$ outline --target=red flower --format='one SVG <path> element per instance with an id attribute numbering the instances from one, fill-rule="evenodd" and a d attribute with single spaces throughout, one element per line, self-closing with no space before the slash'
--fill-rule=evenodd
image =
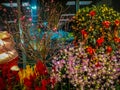
<path id="1" fill-rule="evenodd" d="M 98 38 L 96 42 L 97 42 L 98 46 L 101 46 L 104 41 L 104 39 L 105 38 L 101 37 L 99 38 Z"/>
<path id="2" fill-rule="evenodd" d="M 48 79 L 45 79 L 41 80 L 41 86 L 39 87 L 40 86 L 35 86 L 35 90 L 47 90 L 47 86 L 50 82 L 50 80 Z"/>
<path id="3" fill-rule="evenodd" d="M 89 15 L 93 17 L 94 16 L 96 15 L 96 11 L 93 10 L 89 12 Z"/>
<path id="4" fill-rule="evenodd" d="M 87 50 L 87 52 L 91 55 L 93 55 L 95 51 L 92 47 L 88 47 Z"/>
<path id="5" fill-rule="evenodd" d="M 41 87 L 37 86 L 36 85 L 35 90 L 42 90 Z"/>
<path id="6" fill-rule="evenodd" d="M 110 22 L 109 21 L 105 21 L 102 23 L 105 28 L 109 28 L 110 24 Z"/>
<path id="7" fill-rule="evenodd" d="M 101 66 L 99 62 L 98 61 L 95 65 L 95 67 L 100 67 Z"/>
<path id="8" fill-rule="evenodd" d="M 45 86 L 46 87 L 48 83 L 49 82 L 45 79 L 41 80 L 42 87 L 43 86 Z"/>
<path id="9" fill-rule="evenodd" d="M 119 20 L 115 20 L 115 22 L 114 22 L 116 26 L 119 26 L 120 22 Z"/>
<path id="10" fill-rule="evenodd" d="M 46 90 L 48 89 L 44 86 L 42 86 L 38 89 L 41 90 Z"/>
<path id="11" fill-rule="evenodd" d="M 5 90 L 5 84 L 3 78 L 0 77 L 0 90 Z"/>
<path id="12" fill-rule="evenodd" d="M 47 75 L 48 74 L 47 71 L 46 66 L 39 60 L 36 65 L 36 72 L 38 72 L 38 74 L 43 75 Z"/>
<path id="13" fill-rule="evenodd" d="M 84 28 L 82 31 L 81 29 L 81 33 L 85 38 L 87 35 L 87 33 Z"/>
<path id="14" fill-rule="evenodd" d="M 75 41 L 73 41 L 74 46 L 78 46 L 78 43 Z"/>
<path id="15" fill-rule="evenodd" d="M 116 43 L 120 43 L 120 38 L 119 37 L 115 37 L 114 40 Z"/>
<path id="16" fill-rule="evenodd" d="M 107 46 L 106 49 L 107 52 L 110 53 L 112 52 L 112 47 L 111 46 Z"/>
<path id="17" fill-rule="evenodd" d="M 27 87 L 31 87 L 32 85 L 32 81 L 30 79 L 26 78 L 24 80 L 24 85 Z"/>
<path id="18" fill-rule="evenodd" d="M 30 81 L 34 81 L 35 80 L 37 76 L 36 77 L 36 73 L 33 73 L 33 75 L 30 75 Z"/>

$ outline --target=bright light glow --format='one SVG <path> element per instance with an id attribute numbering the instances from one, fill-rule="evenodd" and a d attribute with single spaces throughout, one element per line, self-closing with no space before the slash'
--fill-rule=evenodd
<path id="1" fill-rule="evenodd" d="M 25 7 L 29 10 L 31 8 L 29 7 Z"/>
<path id="2" fill-rule="evenodd" d="M 3 3 L 1 4 L 7 7 L 17 7 L 18 6 L 17 3 Z M 27 2 L 23 3 L 22 2 L 22 6 L 29 6 L 29 3 Z"/>
<path id="3" fill-rule="evenodd" d="M 0 46 L 3 46 L 4 44 L 4 43 L 0 38 Z"/>
<path id="4" fill-rule="evenodd" d="M 36 8 L 37 10 L 37 6 L 32 6 L 31 8 L 35 10 Z"/>

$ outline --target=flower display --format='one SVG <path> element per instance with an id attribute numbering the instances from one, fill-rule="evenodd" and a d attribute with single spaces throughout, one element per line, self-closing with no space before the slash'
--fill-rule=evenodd
<path id="1" fill-rule="evenodd" d="M 120 44 L 120 13 L 119 13 L 112 9 L 114 8 L 107 7 L 106 5 L 99 5 L 101 6 L 96 6 L 83 8 L 79 10 L 78 11 L 73 19 L 73 23 L 72 27 L 74 35 L 78 38 L 77 39 L 84 42 L 86 46 L 90 46 L 97 49 L 99 49 L 95 51 L 97 51 L 102 47 L 105 48 L 107 46 L 112 46 L 110 47 L 114 50 L 113 51 L 117 48 L 118 44 L 119 42 Z"/>
<path id="2" fill-rule="evenodd" d="M 60 51 L 53 59 L 52 63 L 53 67 L 51 75 L 51 78 L 54 78 L 56 84 L 61 82 L 65 85 L 68 85 L 67 87 L 68 87 L 67 90 L 71 90 L 70 88 L 74 87 L 77 88 L 72 90 L 107 90 L 110 89 L 114 90 L 115 89 L 115 85 L 117 81 L 120 74 L 119 70 L 120 66 L 120 62 L 116 55 L 112 54 L 108 54 L 103 51 L 105 51 L 103 47 L 103 49 L 102 52 L 97 53 L 93 53 L 95 54 L 91 56 L 88 55 L 86 49 L 89 47 L 84 46 L 85 45 L 80 44 L 80 46 L 76 46 L 76 47 L 71 46 L 65 49 L 61 50 Z M 110 47 L 107 47 L 109 52 L 111 51 Z M 90 46 L 89 49 L 92 50 L 93 50 Z M 68 80 L 68 82 L 64 81 L 64 80 Z M 70 84 L 72 87 L 69 86 Z"/>
<path id="3" fill-rule="evenodd" d="M 0 67 L 0 90 L 18 90 L 20 87 L 20 81 L 19 83 L 20 80 L 18 75 L 18 71 L 13 71 L 9 69 L 11 68 L 7 65 L 4 65 Z"/>
<path id="4" fill-rule="evenodd" d="M 39 60 L 36 65 L 33 66 L 35 67 L 30 67 L 32 66 L 28 65 L 25 67 L 27 68 L 20 71 L 19 72 L 18 74 L 20 78 L 20 81 L 21 85 L 25 86 L 25 90 L 33 90 L 31 89 L 35 88 L 35 90 L 47 90 L 47 86 L 51 85 L 50 84 L 50 78 L 49 78 L 47 69 L 45 65 Z"/>
<path id="5" fill-rule="evenodd" d="M 50 85 L 53 84 L 51 80 L 50 82 L 50 79 L 47 68 L 43 63 L 39 60 L 34 66 L 26 65 L 26 68 L 24 69 L 20 69 L 20 71 L 14 71 L 10 70 L 10 68 L 9 67 L 5 65 L 1 67 L 0 68 L 0 90 L 34 90 L 32 89 L 37 90 L 48 90 L 48 85 L 50 89 Z"/>

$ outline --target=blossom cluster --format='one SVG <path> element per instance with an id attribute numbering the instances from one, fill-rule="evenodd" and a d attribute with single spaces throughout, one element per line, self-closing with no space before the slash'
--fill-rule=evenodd
<path id="1" fill-rule="evenodd" d="M 106 49 L 106 51 L 110 53 L 116 49 L 117 48 L 118 48 L 117 46 L 120 42 L 120 38 L 119 34 L 120 28 L 120 13 L 116 12 L 113 8 L 108 7 L 104 5 L 100 6 L 94 6 L 90 8 L 87 7 L 82 9 L 78 10 L 77 14 L 73 18 L 73 24 L 72 26 L 74 34 L 77 38 L 78 39 L 84 42 L 85 44 L 86 45 L 98 50 L 102 47 Z"/>
<path id="2" fill-rule="evenodd" d="M 60 53 L 54 57 L 52 61 L 53 67 L 51 77 L 55 79 L 55 83 L 63 82 L 61 81 L 64 79 L 69 79 L 69 83 L 73 85 L 75 87 L 79 89 L 84 90 L 81 88 L 87 88 L 89 90 L 106 90 L 110 89 L 114 90 L 115 88 L 115 83 L 116 83 L 118 78 L 120 74 L 119 70 L 120 68 L 120 62 L 118 58 L 113 54 L 113 55 L 105 53 L 104 54 L 104 49 L 103 51 L 98 53 L 94 53 L 94 55 L 90 56 L 92 55 L 87 54 L 85 50 L 85 46 L 81 46 L 83 45 L 81 43 L 80 46 L 76 47 L 69 47 L 65 49 L 61 50 L 60 49 Z"/>
<path id="3" fill-rule="evenodd" d="M 5 66 L 0 66 L 0 90 L 48 90 L 48 86 L 50 90 L 51 86 L 50 88 L 51 84 L 55 84 L 54 83 L 52 79 L 50 81 L 50 79 L 47 68 L 45 64 L 39 60 L 34 66 L 26 65 L 26 68 L 22 69 L 21 67 L 20 71 L 14 71 L 10 70 L 10 68 L 8 66 L 4 65 Z"/>
<path id="4" fill-rule="evenodd" d="M 25 69 L 19 71 L 18 74 L 20 78 L 20 82 L 22 86 L 23 85 L 25 90 L 33 90 L 34 87 L 34 90 L 47 90 L 47 86 L 51 85 L 50 84 L 50 79 L 48 73 L 48 71 L 45 65 L 39 60 L 35 65 L 36 66 L 32 67 L 29 65 L 27 65 Z"/>

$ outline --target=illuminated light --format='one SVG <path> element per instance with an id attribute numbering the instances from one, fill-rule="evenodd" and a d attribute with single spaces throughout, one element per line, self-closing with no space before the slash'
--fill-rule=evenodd
<path id="1" fill-rule="evenodd" d="M 55 33 L 57 31 L 57 27 L 54 27 L 53 30 Z"/>
<path id="2" fill-rule="evenodd" d="M 37 6 L 32 6 L 31 8 L 35 10 L 36 8 L 37 10 Z"/>
<path id="3" fill-rule="evenodd" d="M 29 10 L 31 8 L 29 7 L 25 7 Z"/>
<path id="4" fill-rule="evenodd" d="M 3 3 L 1 4 L 7 7 L 18 7 L 17 3 Z M 22 6 L 29 6 L 29 3 L 28 2 L 24 2 L 23 4 L 22 2 Z"/>
<path id="5" fill-rule="evenodd" d="M 32 18 L 29 18 L 29 21 L 32 21 Z"/>
<path id="6" fill-rule="evenodd" d="M 92 1 L 81 1 L 80 0 L 79 5 L 88 5 L 92 3 Z M 65 4 L 68 5 L 75 5 L 75 1 L 69 1 Z"/>

